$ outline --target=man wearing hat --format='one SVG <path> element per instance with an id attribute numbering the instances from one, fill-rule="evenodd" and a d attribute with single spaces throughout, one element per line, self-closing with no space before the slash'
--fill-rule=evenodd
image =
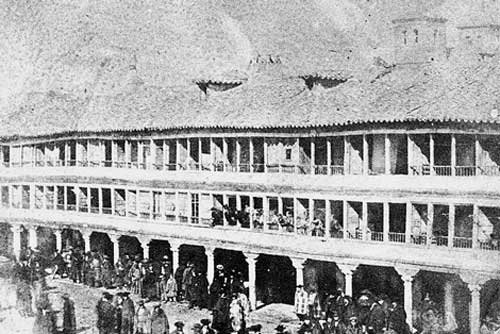
<path id="1" fill-rule="evenodd" d="M 370 333 L 380 334 L 384 332 L 385 328 L 385 314 L 381 305 L 377 301 L 373 301 L 370 308 L 366 325 L 367 325 L 367 331 Z"/>
<path id="2" fill-rule="evenodd" d="M 115 315 L 116 317 L 116 310 L 112 303 L 112 295 L 107 292 L 104 292 L 102 297 L 97 304 L 96 308 L 97 318 L 97 327 L 99 331 L 99 334 L 106 334 L 113 333 L 115 326 L 116 320 Z"/>
<path id="3" fill-rule="evenodd" d="M 353 315 L 349 318 L 349 323 L 346 329 L 346 334 L 362 334 L 363 332 L 362 328 L 358 322 L 358 320 L 357 316 Z"/>
<path id="4" fill-rule="evenodd" d="M 303 285 L 298 285 L 295 294 L 295 300 L 294 304 L 295 312 L 300 321 L 303 321 L 307 314 L 308 310 L 308 295 L 306 291 L 304 290 Z"/>
<path id="5" fill-rule="evenodd" d="M 184 329 L 184 323 L 182 321 L 178 321 L 174 323 L 175 329 L 171 334 L 184 334 L 183 327 Z"/>
<path id="6" fill-rule="evenodd" d="M 63 328 L 62 333 L 65 334 L 72 334 L 76 332 L 76 319 L 75 312 L 74 303 L 70 298 L 69 294 L 65 293 L 62 295 L 63 305 Z"/>
<path id="7" fill-rule="evenodd" d="M 345 334 L 346 332 L 346 328 L 345 324 L 341 321 L 340 316 L 337 312 L 334 312 L 332 316 L 333 320 L 329 325 L 328 329 L 328 333 L 333 334 Z"/>
<path id="8" fill-rule="evenodd" d="M 128 292 L 122 292 L 121 295 L 122 300 L 121 315 L 122 320 L 121 329 L 121 334 L 133 334 L 134 325 L 135 307 L 134 303 L 130 297 Z"/>
<path id="9" fill-rule="evenodd" d="M 138 304 L 139 305 L 135 314 L 135 322 L 136 334 L 147 334 L 148 332 L 149 319 L 150 315 L 149 312 L 145 306 L 145 304 L 144 300 L 140 300 Z"/>
<path id="10" fill-rule="evenodd" d="M 158 302 L 153 305 L 153 310 L 151 314 L 150 325 L 150 333 L 153 334 L 168 334 L 169 332 L 169 324 L 168 319 L 164 311 L 161 307 L 161 303 Z"/>

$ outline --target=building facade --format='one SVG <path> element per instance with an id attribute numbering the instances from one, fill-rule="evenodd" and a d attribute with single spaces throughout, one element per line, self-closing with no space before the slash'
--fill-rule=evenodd
<path id="1" fill-rule="evenodd" d="M 244 274 L 253 308 L 270 297 L 266 286 L 281 286 L 273 302 L 291 302 L 296 284 L 305 284 L 323 291 L 340 288 L 355 298 L 366 287 L 402 302 L 411 326 L 418 324 L 421 305 L 427 294 L 441 305 L 443 314 L 453 314 L 462 332 L 479 333 L 481 321 L 500 297 L 500 132 L 498 101 L 500 66 L 496 55 L 468 51 L 466 65 L 446 47 L 446 19 L 420 17 L 394 20 L 395 61 L 378 60 L 359 71 L 341 69 L 284 75 L 285 57 L 259 55 L 251 61 L 246 74 L 211 76 L 195 80 L 180 92 L 147 87 L 138 78 L 135 64 L 125 74 L 127 91 L 119 96 L 95 96 L 78 100 L 52 92 L 40 100 L 37 94 L 21 111 L 19 119 L 5 118 L 0 147 L 0 192 L 4 251 L 19 257 L 24 247 L 58 250 L 77 244 L 87 251 L 97 249 L 113 257 L 115 262 L 125 253 L 140 253 L 146 258 L 171 257 L 174 270 L 193 256 L 201 259 L 211 282 L 216 264 L 232 259 Z M 497 39 L 488 39 L 488 50 L 495 49 Z M 468 33 L 474 26 L 461 29 Z"/>

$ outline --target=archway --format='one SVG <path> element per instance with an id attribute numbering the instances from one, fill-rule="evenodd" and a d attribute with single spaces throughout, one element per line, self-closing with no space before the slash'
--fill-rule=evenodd
<path id="1" fill-rule="evenodd" d="M 119 239 L 119 253 L 122 257 L 124 255 L 128 255 L 132 257 L 133 259 L 135 256 L 139 256 L 142 260 L 143 256 L 143 250 L 142 246 L 140 242 L 136 237 L 132 236 L 125 235 L 121 235 Z"/>
<path id="2" fill-rule="evenodd" d="M 399 275 L 393 267 L 388 267 L 364 265 L 360 265 L 353 274 L 353 297 L 356 299 L 363 290 L 368 290 L 373 294 L 377 296 L 384 294 L 392 301 L 396 301 L 402 303 L 404 290 L 403 283 Z"/>
<path id="3" fill-rule="evenodd" d="M 168 241 L 164 240 L 159 240 L 153 239 L 149 244 L 149 258 L 153 261 L 160 261 L 166 256 L 171 263 L 172 260 L 172 254 L 171 247 Z"/>
<path id="4" fill-rule="evenodd" d="M 233 272 L 241 274 L 241 278 L 245 281 L 248 281 L 248 264 L 244 255 L 243 252 L 239 251 L 230 250 L 218 248 L 214 250 L 214 257 L 215 265 L 222 264 L 224 267 L 227 273 Z"/>
<path id="5" fill-rule="evenodd" d="M 0 223 L 0 255 L 2 255 L 8 257 L 12 256 L 13 250 L 13 233 L 12 233 L 10 225 L 7 223 Z"/>
<path id="6" fill-rule="evenodd" d="M 62 240 L 62 249 L 65 250 L 69 248 L 70 247 L 76 248 L 85 249 L 84 240 L 80 232 L 80 231 L 67 228 L 62 230 L 61 236 Z"/>
<path id="7" fill-rule="evenodd" d="M 257 300 L 261 301 L 263 304 L 280 303 L 293 304 L 296 284 L 296 271 L 292 264 L 292 262 L 289 257 L 261 254 L 258 258 L 256 265 L 256 284 Z"/>
<path id="8" fill-rule="evenodd" d="M 206 273 L 207 264 L 207 260 L 204 247 L 200 246 L 190 245 L 181 245 L 179 249 L 179 266 L 185 266 L 189 262 L 193 263 L 196 269 Z"/>
<path id="9" fill-rule="evenodd" d="M 100 254 L 109 256 L 111 260 L 112 258 L 113 260 L 113 243 L 110 239 L 108 235 L 106 233 L 98 232 L 93 232 L 90 236 L 90 248 L 92 252 L 95 252 Z"/>
<path id="10" fill-rule="evenodd" d="M 331 293 L 334 294 L 337 288 L 343 286 L 344 281 L 342 273 L 339 270 L 334 262 L 319 261 L 308 259 L 304 266 L 304 286 L 307 291 L 309 291 L 314 288 L 320 297 L 325 296 Z"/>

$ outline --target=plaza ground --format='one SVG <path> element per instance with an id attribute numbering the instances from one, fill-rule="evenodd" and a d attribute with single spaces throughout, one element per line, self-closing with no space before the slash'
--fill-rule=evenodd
<path id="1" fill-rule="evenodd" d="M 58 279 L 52 280 L 48 278 L 49 295 L 53 308 L 57 313 L 59 327 L 62 323 L 62 315 L 60 311 L 62 307 L 61 295 L 68 292 L 75 303 L 75 308 L 77 323 L 77 333 L 82 334 L 93 334 L 98 332 L 95 326 L 96 319 L 95 306 L 102 293 L 106 289 L 100 288 L 92 288 L 63 279 Z M 274 333 L 274 329 L 278 324 L 282 323 L 292 330 L 296 329 L 298 325 L 298 321 L 293 312 L 293 306 L 284 304 L 273 304 L 262 307 L 250 314 L 249 325 L 262 324 L 262 333 Z M 168 317 L 171 331 L 173 330 L 173 324 L 177 321 L 182 321 L 186 324 L 185 333 L 191 333 L 194 324 L 204 318 L 212 319 L 211 312 L 205 309 L 200 310 L 196 309 L 188 309 L 187 303 L 167 303 L 169 304 L 161 304 Z M 13 310 L 4 309 L 0 313 L 0 327 L 7 333 L 31 334 L 34 318 L 22 318 Z M 113 294 L 119 291 L 115 289 L 109 289 L 108 291 Z M 147 308 L 151 308 L 151 303 L 146 303 Z M 132 296 L 135 302 L 139 299 L 135 296 Z"/>

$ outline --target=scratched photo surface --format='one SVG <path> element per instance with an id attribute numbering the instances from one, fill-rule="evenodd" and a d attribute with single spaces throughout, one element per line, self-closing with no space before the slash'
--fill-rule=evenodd
<path id="1" fill-rule="evenodd" d="M 7 334 L 185 334 L 500 334 L 500 0 L 0 0 L 0 332 Z"/>

